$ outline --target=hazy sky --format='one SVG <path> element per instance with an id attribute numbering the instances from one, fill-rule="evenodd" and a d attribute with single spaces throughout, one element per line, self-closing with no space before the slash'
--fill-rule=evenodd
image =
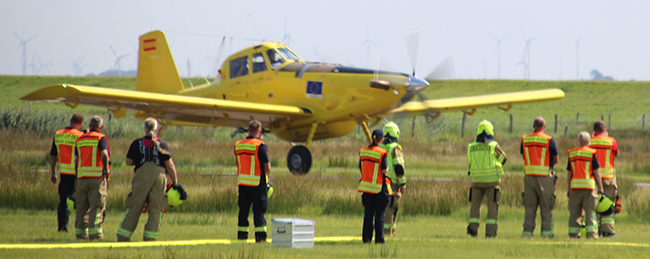
<path id="1" fill-rule="evenodd" d="M 305 60 L 333 62 L 369 68 L 376 67 L 380 59 L 381 67 L 403 72 L 411 72 L 404 32 L 416 28 L 421 33 L 416 70 L 419 75 L 425 76 L 447 57 L 453 58 L 456 78 L 469 79 L 498 78 L 497 39 L 501 39 L 501 79 L 524 79 L 524 66 L 520 64 L 524 57 L 526 39 L 534 39 L 530 44 L 530 78 L 536 80 L 577 80 L 576 40 L 580 38 L 579 79 L 591 79 L 590 72 L 595 69 L 618 80 L 650 81 L 650 0 L 608 1 L 598 0 L 524 1 L 520 0 L 440 1 L 429 0 L 375 1 L 338 0 L 322 1 L 295 1 L 287 0 L 265 1 L 225 1 L 203 0 L 171 1 L 164 0 L 150 1 L 92 1 L 0 0 L 0 74 L 22 74 L 22 43 L 15 33 L 25 40 L 35 37 L 27 42 L 27 76 L 38 72 L 42 75 L 75 75 L 74 62 L 81 63 L 83 74 L 102 72 L 115 67 L 116 59 L 111 46 L 118 56 L 127 55 L 120 62 L 122 70 L 136 69 L 138 36 L 152 30 L 161 30 L 165 32 L 181 76 L 187 76 L 189 59 L 191 75 L 197 77 L 214 75 L 222 37 L 226 36 L 222 60 L 235 51 L 264 40 L 282 41 L 286 32 L 290 36 L 289 47 Z"/>

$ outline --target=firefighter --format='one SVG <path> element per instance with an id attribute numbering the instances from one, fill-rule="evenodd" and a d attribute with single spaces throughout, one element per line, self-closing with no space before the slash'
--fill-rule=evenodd
<path id="1" fill-rule="evenodd" d="M 365 209 L 362 234 L 362 239 L 363 243 L 371 243 L 373 236 L 373 229 L 375 232 L 375 244 L 381 244 L 385 243 L 384 234 L 384 221 L 389 200 L 390 195 L 393 195 L 390 178 L 387 175 L 388 171 L 387 152 L 379 146 L 384 141 L 384 132 L 380 129 L 375 129 L 371 135 L 372 143 L 368 146 L 363 148 L 359 151 L 360 157 L 359 167 L 361 172 L 361 177 L 359 184 L 358 191 L 362 193 L 362 203 Z"/>
<path id="2" fill-rule="evenodd" d="M 57 184 L 57 177 L 56 168 L 58 162 L 59 176 L 60 181 L 58 186 L 59 202 L 57 211 L 58 227 L 58 232 L 68 232 L 67 228 L 70 214 L 66 204 L 68 196 L 73 195 L 76 176 L 74 157 L 74 149 L 76 144 L 77 138 L 84 133 L 80 130 L 82 126 L 84 118 L 81 113 L 75 113 L 70 120 L 69 126 L 64 129 L 56 131 L 50 152 L 50 167 L 51 175 L 50 179 L 52 183 Z"/>
<path id="3" fill-rule="evenodd" d="M 470 175 L 472 180 L 472 184 L 470 189 L 469 198 L 471 205 L 469 220 L 469 224 L 467 228 L 467 233 L 473 237 L 477 236 L 479 227 L 481 206 L 484 196 L 487 199 L 488 211 L 486 223 L 486 237 L 496 237 L 498 226 L 497 222 L 498 216 L 498 207 L 500 196 L 500 178 L 503 173 L 502 166 L 507 162 L 506 154 L 494 139 L 494 131 L 493 126 L 488 120 L 484 120 L 478 125 L 476 142 L 471 143 L 468 147 L 467 158 L 470 163 L 468 175 Z"/>
<path id="4" fill-rule="evenodd" d="M 525 216 L 522 237 L 531 237 L 536 226 L 537 210 L 539 206 L 542 221 L 541 226 L 541 237 L 554 237 L 553 226 L 553 211 L 556 199 L 555 192 L 555 186 L 557 179 L 554 171 L 554 167 L 558 162 L 558 150 L 554 139 L 550 136 L 544 133 L 546 125 L 543 117 L 537 117 L 533 124 L 534 132 L 530 134 L 523 136 L 520 151 L 524 161 L 524 189 L 523 198 L 525 210 Z"/>
<path id="5" fill-rule="evenodd" d="M 265 216 L 268 206 L 268 191 L 267 186 L 269 182 L 269 176 L 271 172 L 271 164 L 267 147 L 263 141 L 259 139 L 262 132 L 262 123 L 256 120 L 249 122 L 248 131 L 248 137 L 235 143 L 234 148 L 238 169 L 237 174 L 238 194 L 238 202 L 239 210 L 237 240 L 246 240 L 248 236 L 249 223 L 248 219 L 249 211 L 252 205 L 255 230 L 255 239 L 256 243 L 266 242 L 267 234 L 267 225 Z"/>
<path id="6" fill-rule="evenodd" d="M 601 174 L 603 188 L 604 192 L 609 198 L 618 200 L 618 188 L 615 175 L 616 171 L 614 167 L 614 158 L 618 156 L 619 150 L 616 140 L 612 137 L 609 137 L 605 127 L 605 123 L 601 120 L 599 120 L 594 123 L 593 130 L 593 136 L 591 139 L 591 143 L 590 148 L 595 149 L 597 158 L 600 163 L 601 167 L 598 172 Z M 614 214 L 606 216 L 598 215 L 599 229 L 599 235 L 602 237 L 615 237 L 615 225 Z"/>
<path id="7" fill-rule="evenodd" d="M 92 241 L 102 241 L 104 238 L 102 227 L 104 211 L 105 211 L 107 191 L 107 182 L 110 172 L 110 158 L 109 145 L 106 136 L 100 132 L 103 128 L 103 119 L 99 116 L 93 116 L 90 121 L 89 126 L 89 131 L 78 138 L 76 144 L 76 151 L 78 156 L 77 173 L 77 178 L 75 192 L 76 212 L 75 231 L 77 239 L 84 239 L 88 238 Z M 84 216 L 88 216 L 88 221 L 84 222 Z"/>
<path id="8" fill-rule="evenodd" d="M 388 175 L 391 181 L 391 186 L 394 194 L 390 196 L 389 203 L 386 212 L 386 219 L 384 225 L 384 233 L 395 237 L 396 231 L 396 220 L 399 204 L 405 190 L 406 184 L 406 178 L 404 172 L 404 162 L 402 148 L 398 141 L 400 134 L 400 130 L 397 124 L 390 122 L 384 126 L 383 130 L 385 134 L 383 143 L 379 146 L 387 151 Z"/>
<path id="9" fill-rule="evenodd" d="M 167 185 L 167 177 L 169 177 L 172 186 L 178 186 L 178 179 L 176 169 L 173 161 L 171 152 L 167 143 L 157 137 L 158 129 L 158 123 L 156 119 L 151 117 L 145 120 L 144 125 L 145 136 L 133 141 L 127 153 L 125 164 L 129 166 L 135 166 L 134 170 L 135 174 L 132 181 L 132 190 L 126 199 L 127 212 L 118 229 L 117 236 L 117 241 L 129 241 L 138 223 L 141 212 L 146 208 L 149 215 L 148 220 L 145 226 L 143 238 L 144 241 L 154 241 L 158 239 L 158 234 L 163 210 L 167 204 L 167 199 L 165 196 L 165 189 Z"/>
<path id="10" fill-rule="evenodd" d="M 567 167 L 568 173 L 568 184 L 567 195 L 569 198 L 569 208 L 570 216 L 568 229 L 570 238 L 578 238 L 582 229 L 582 219 L 584 210 L 586 233 L 586 238 L 598 238 L 597 232 L 598 228 L 595 215 L 595 209 L 598 202 L 598 196 L 596 192 L 603 194 L 603 188 L 601 178 L 599 171 L 599 161 L 596 155 L 596 150 L 589 147 L 590 141 L 590 135 L 585 130 L 578 134 L 579 147 L 568 150 L 569 159 Z M 593 189 L 597 185 L 597 190 Z"/>

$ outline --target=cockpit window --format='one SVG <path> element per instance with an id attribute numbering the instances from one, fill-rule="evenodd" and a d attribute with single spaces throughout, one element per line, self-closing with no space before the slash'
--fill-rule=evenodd
<path id="1" fill-rule="evenodd" d="M 268 50 L 267 53 L 269 59 L 269 63 L 270 63 L 272 69 L 275 69 L 282 65 L 282 64 L 286 62 L 286 60 L 280 55 L 276 49 L 270 49 L 272 50 Z"/>
<path id="2" fill-rule="evenodd" d="M 234 59 L 230 61 L 230 78 L 234 78 L 247 75 L 248 74 L 249 66 L 247 60 L 248 62 L 248 58 L 249 57 L 245 56 L 240 58 Z"/>
<path id="3" fill-rule="evenodd" d="M 300 59 L 297 55 L 287 48 L 279 48 L 278 51 L 285 57 L 289 60 L 298 60 Z"/>
<path id="4" fill-rule="evenodd" d="M 266 71 L 268 70 L 265 62 L 264 57 L 262 53 L 256 53 L 252 55 L 253 73 L 261 72 Z"/>

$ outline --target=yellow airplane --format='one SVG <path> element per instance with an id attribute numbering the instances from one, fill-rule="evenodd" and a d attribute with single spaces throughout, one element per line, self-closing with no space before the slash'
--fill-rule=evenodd
<path id="1" fill-rule="evenodd" d="M 496 106 L 506 111 L 514 104 L 564 98 L 564 93 L 558 89 L 552 89 L 470 97 L 409 102 L 430 84 L 424 79 L 410 74 L 371 70 L 333 64 L 306 62 L 283 44 L 274 42 L 256 44 L 232 55 L 223 63 L 215 82 L 195 87 L 185 88 L 178 73 L 164 34 L 160 31 L 152 31 L 140 37 L 138 72 L 135 91 L 65 84 L 52 85 L 33 92 L 20 99 L 34 101 L 61 102 L 74 109 L 79 104 L 108 108 L 117 119 L 126 116 L 128 111 L 132 111 L 137 118 L 155 117 L 165 126 L 176 125 L 244 128 L 253 119 L 259 120 L 272 134 L 285 141 L 306 144 L 293 146 L 287 157 L 288 169 L 295 174 L 306 174 L 311 166 L 312 158 L 308 148 L 313 140 L 341 137 L 347 135 L 359 124 L 370 141 L 369 122 L 373 127 L 386 115 L 403 113 L 428 116 L 429 120 L 446 111 L 462 111 L 471 115 L 477 107 Z"/>

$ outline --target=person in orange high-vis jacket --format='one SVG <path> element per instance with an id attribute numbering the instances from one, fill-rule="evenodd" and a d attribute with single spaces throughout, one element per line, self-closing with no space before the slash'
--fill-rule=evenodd
<path id="1" fill-rule="evenodd" d="M 75 192 L 76 213 L 75 232 L 77 239 L 84 239 L 88 238 L 92 241 L 100 241 L 104 239 L 102 226 L 107 194 L 107 179 L 110 172 L 110 159 L 108 142 L 106 136 L 100 132 L 103 127 L 103 119 L 99 116 L 93 116 L 90 121 L 89 126 L 89 131 L 78 138 L 76 143 L 77 161 L 77 178 Z M 86 216 L 88 217 L 88 222 L 83 221 Z"/>
<path id="2" fill-rule="evenodd" d="M 614 165 L 614 158 L 619 155 L 619 149 L 616 141 L 613 137 L 609 137 L 606 130 L 605 123 L 601 120 L 599 120 L 594 123 L 593 130 L 593 136 L 591 140 L 590 148 L 597 150 L 596 155 L 600 163 L 601 167 L 599 171 L 601 175 L 604 193 L 613 200 L 618 199 L 618 188 L 616 178 L 616 171 Z M 614 214 L 612 213 L 611 215 L 605 216 L 598 215 L 599 229 L 599 235 L 602 237 L 615 237 L 615 225 Z"/>
<path id="3" fill-rule="evenodd" d="M 238 217 L 238 227 L 237 236 L 238 240 L 246 240 L 248 237 L 249 225 L 248 216 L 252 204 L 254 227 L 255 225 L 255 240 L 257 243 L 266 242 L 267 234 L 267 223 L 265 218 L 265 214 L 268 208 L 268 197 L 267 188 L 271 171 L 271 165 L 267 147 L 263 141 L 259 139 L 262 132 L 262 123 L 256 120 L 249 122 L 248 131 L 248 137 L 235 143 L 234 148 L 238 170 L 237 175 L 239 216 Z"/>
<path id="4" fill-rule="evenodd" d="M 51 175 L 50 179 L 52 183 L 57 184 L 57 176 L 56 169 L 58 163 L 58 169 L 60 182 L 58 187 L 59 201 L 57 212 L 58 226 L 58 232 L 68 232 L 67 228 L 70 214 L 70 212 L 66 205 L 67 198 L 74 193 L 74 188 L 76 177 L 76 173 L 74 159 L 75 149 L 77 138 L 84 133 L 80 130 L 82 126 L 84 118 L 81 113 L 75 113 L 70 120 L 69 126 L 64 129 L 56 131 L 50 152 L 50 167 Z"/>
<path id="5" fill-rule="evenodd" d="M 599 171 L 600 166 L 595 149 L 589 148 L 590 140 L 590 134 L 584 131 L 578 134 L 579 147 L 568 150 L 569 161 L 567 166 L 568 176 L 568 184 L 567 195 L 569 198 L 569 210 L 570 214 L 568 230 L 570 238 L 578 238 L 583 227 L 582 222 L 583 213 L 584 211 L 586 234 L 586 238 L 598 238 L 597 232 L 598 228 L 595 215 L 595 211 L 598 201 L 598 196 L 596 192 L 603 194 L 603 188 L 601 178 Z"/>
<path id="6" fill-rule="evenodd" d="M 386 211 L 390 197 L 393 193 L 391 187 L 391 179 L 387 176 L 388 170 L 387 155 L 387 151 L 379 146 L 384 140 L 384 134 L 381 129 L 377 129 L 372 132 L 371 138 L 372 143 L 359 151 L 360 157 L 360 164 L 361 178 L 359 184 L 358 191 L 362 193 L 362 203 L 365 209 L 362 234 L 362 239 L 363 243 L 371 243 L 373 236 L 373 229 L 375 233 L 375 243 L 380 244 L 385 243 L 384 234 L 384 223 Z"/>
<path id="7" fill-rule="evenodd" d="M 524 188 L 523 199 L 525 210 L 525 216 L 522 235 L 524 237 L 532 237 L 536 225 L 537 211 L 539 207 L 542 220 L 541 225 L 541 236 L 550 238 L 554 237 L 553 224 L 553 211 L 556 199 L 555 192 L 555 186 L 557 178 L 554 171 L 554 167 L 558 162 L 558 151 L 554 139 L 543 132 L 546 126 L 544 118 L 538 116 L 533 123 L 534 133 L 522 136 L 521 152 L 524 162 Z"/>

